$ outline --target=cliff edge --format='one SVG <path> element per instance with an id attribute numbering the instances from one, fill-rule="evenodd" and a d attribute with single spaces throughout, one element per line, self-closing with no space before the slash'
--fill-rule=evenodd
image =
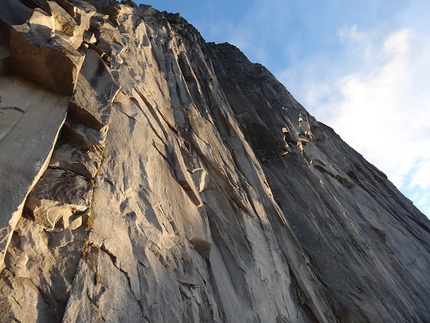
<path id="1" fill-rule="evenodd" d="M 128 1 L 66 0 L 4 0 L 0 10 L 0 263 L 0 322 L 270 322 L 283 323 L 430 322 L 430 221 L 377 169 L 349 146 L 332 130 L 309 114 L 264 66 L 251 63 L 237 48 L 229 44 L 206 43 L 195 28 L 180 16 Z"/>

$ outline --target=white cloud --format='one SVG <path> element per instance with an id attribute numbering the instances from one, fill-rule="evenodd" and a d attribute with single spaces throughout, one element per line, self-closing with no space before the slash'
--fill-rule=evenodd
<path id="1" fill-rule="evenodd" d="M 429 195 L 427 194 L 423 196 L 418 200 L 417 205 L 420 206 L 425 205 L 427 202 Z"/>
<path id="2" fill-rule="evenodd" d="M 430 159 L 428 159 L 428 156 L 424 156 L 422 160 L 420 159 L 417 164 L 415 168 L 416 170 L 412 172 L 412 178 L 410 182 L 408 188 L 413 190 L 416 186 L 423 190 L 428 190 L 430 187 Z M 427 148 L 427 152 L 429 147 L 423 147 L 423 149 Z"/>
<path id="3" fill-rule="evenodd" d="M 357 24 L 352 26 L 343 26 L 338 32 L 339 41 L 344 47 L 348 51 L 348 55 L 352 56 L 358 60 L 366 60 L 372 57 L 371 53 L 373 52 L 373 42 L 369 39 L 372 35 L 359 30 Z"/>
<path id="4" fill-rule="evenodd" d="M 430 163 L 422 160 L 430 160 L 430 150 L 425 149 L 430 143 L 429 133 L 430 127 L 430 113 L 429 109 L 430 95 L 427 91 L 416 92 L 416 83 L 422 82 L 422 73 L 430 70 L 430 65 L 422 44 L 413 38 L 413 32 L 407 28 L 393 32 L 380 41 L 382 46 L 371 54 L 375 62 L 383 65 L 368 66 L 365 70 L 343 77 L 338 84 L 338 89 L 342 95 L 341 99 L 330 103 L 325 107 L 336 110 L 337 115 L 330 114 L 332 119 L 328 121 L 341 135 L 348 142 L 389 175 L 389 176 L 400 189 L 405 185 L 404 181 L 407 175 L 414 172 L 412 187 L 418 185 L 423 189 L 430 186 Z M 430 88 L 430 79 L 426 79 L 426 88 Z"/>
<path id="5" fill-rule="evenodd" d="M 357 25 L 353 25 L 352 27 L 345 27 L 340 29 L 339 32 L 339 36 L 341 43 L 345 43 L 351 40 L 356 42 L 362 40 L 364 33 L 360 32 L 358 32 L 357 27 Z"/>
<path id="6" fill-rule="evenodd" d="M 397 31 L 396 31 L 389 35 L 385 40 L 383 46 L 383 51 L 389 54 L 408 54 L 410 49 L 411 33 L 410 29 L 402 29 Z"/>
<path id="7" fill-rule="evenodd" d="M 430 38 L 419 35 L 413 28 L 403 28 L 384 35 L 378 30 L 363 32 L 356 26 L 343 28 L 338 32 L 339 39 L 351 61 L 343 62 L 345 70 L 351 67 L 356 71 L 342 75 L 342 67 L 333 73 L 335 62 L 321 67 L 316 64 L 312 68 L 327 71 L 326 78 L 313 78 L 311 84 L 301 84 L 301 91 L 306 88 L 304 105 L 320 120 L 332 126 L 345 141 L 361 153 L 372 163 L 385 172 L 393 183 L 400 189 L 413 190 L 415 203 L 427 211 L 430 206 L 425 190 L 430 189 L 430 90 L 430 60 L 428 55 L 430 48 Z M 280 77 L 282 81 L 294 74 L 290 71 L 285 71 Z"/>

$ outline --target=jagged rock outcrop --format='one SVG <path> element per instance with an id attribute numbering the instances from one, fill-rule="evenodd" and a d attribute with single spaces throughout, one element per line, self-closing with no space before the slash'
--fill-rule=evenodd
<path id="1" fill-rule="evenodd" d="M 430 322 L 430 222 L 378 170 L 340 139 L 333 130 L 314 119 L 262 65 L 252 63 L 233 45 L 207 43 L 180 15 L 159 12 L 147 5 L 136 6 L 133 2 L 62 0 L 7 0 L 0 10 L 0 160 L 2 180 L 0 187 L 0 291 L 0 322 L 292 322 Z"/>

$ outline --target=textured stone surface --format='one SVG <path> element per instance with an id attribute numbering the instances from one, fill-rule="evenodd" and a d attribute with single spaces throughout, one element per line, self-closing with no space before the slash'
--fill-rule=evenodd
<path id="1" fill-rule="evenodd" d="M 48 232 L 34 222 L 25 218 L 21 218 L 14 233 L 9 251 L 6 257 L 7 268 L 2 273 L 0 279 L 0 289 L 1 293 L 0 302 L 1 309 L 0 316 L 0 322 L 61 322 L 68 298 L 75 276 L 76 269 L 81 258 L 81 249 L 84 243 L 85 232 L 84 228 L 73 231 L 67 230 L 56 232 Z"/>
<path id="2" fill-rule="evenodd" d="M 87 150 L 94 151 L 102 151 L 104 148 L 106 137 L 106 132 L 100 132 L 96 130 L 81 123 L 74 118 L 69 115 L 64 125 L 63 129 L 63 133 L 66 138 L 72 143 L 76 146 L 80 146 Z"/>
<path id="3" fill-rule="evenodd" d="M 0 75 L 6 74 L 9 72 L 10 68 L 10 51 L 5 47 L 1 45 L 0 46 Z"/>
<path id="4" fill-rule="evenodd" d="M 91 183 L 81 176 L 61 170 L 48 169 L 40 179 L 28 197 L 25 207 L 29 215 L 33 217 L 36 223 L 48 229 L 53 229 L 56 227 L 67 229 L 73 221 L 71 218 L 77 218 L 90 208 L 92 194 Z"/>
<path id="5" fill-rule="evenodd" d="M 16 224 L 20 217 L 26 196 L 43 173 L 46 168 L 61 126 L 65 119 L 69 97 L 48 91 L 33 83 L 14 76 L 1 78 L 0 95 L 2 99 L 0 103 L 0 114 L 2 118 L 0 122 L 0 176 L 1 180 L 0 191 L 0 266 L 2 266 L 4 257 Z"/>
<path id="6" fill-rule="evenodd" d="M 69 112 L 47 170 L 27 200 L 28 208 L 15 227 L 5 258 L 5 267 L 0 275 L 0 322 L 266 322 L 289 323 L 430 322 L 430 222 L 392 184 L 382 173 L 340 139 L 332 129 L 314 119 L 263 66 L 251 63 L 237 48 L 228 44 L 206 44 L 195 29 L 178 14 L 161 13 L 149 6 L 138 6 L 129 0 L 119 4 L 113 1 L 63 1 L 49 4 L 56 28 L 65 30 L 74 25 L 65 12 L 76 22 L 84 41 L 81 51 L 86 63 L 78 70 L 79 80 L 69 107 Z M 0 129 L 6 134 L 0 145 L 4 143 L 28 110 L 3 109 L 17 104 L 7 101 L 0 111 L 8 110 Z M 44 199 L 53 205 L 62 205 L 56 211 L 57 224 L 54 229 L 29 211 Z M 23 85 L 20 105 L 24 107 L 34 93 Z M 79 11 L 88 19 L 84 25 L 77 23 Z M 8 77 L 0 85 L 0 91 L 7 91 Z M 28 159 L 16 166 L 28 167 Z M 24 204 L 25 195 L 15 201 Z"/>
<path id="7" fill-rule="evenodd" d="M 261 150 L 260 159 L 269 184 L 275 194 L 282 202 L 282 209 L 301 244 L 309 256 L 311 264 L 328 290 L 334 301 L 334 309 L 344 314 L 338 316 L 345 322 L 370 322 L 399 321 L 399 317 L 406 321 L 425 322 L 428 318 L 428 276 L 426 271 L 421 271 L 423 263 L 428 263 L 429 230 L 428 219 L 415 208 L 409 200 L 402 196 L 382 172 L 363 160 L 362 156 L 343 143 L 333 130 L 318 122 L 299 107 L 286 91 L 274 91 L 277 87 L 271 75 L 261 67 L 247 63 L 240 52 L 230 45 L 212 46 L 217 54 L 223 58 L 215 70 L 229 102 L 240 107 L 253 101 L 254 111 L 248 110 L 236 117 L 243 124 L 259 121 L 273 137 L 281 139 L 281 129 L 287 125 L 297 145 L 290 155 L 273 154 L 273 149 Z M 248 79 L 250 74 L 261 86 L 258 92 L 248 85 L 242 97 L 231 91 Z M 396 297 L 402 306 L 393 306 L 392 297 Z M 255 140 L 252 133 L 247 133 L 251 143 Z M 416 261 L 421 264 L 416 267 L 410 265 Z M 259 150 L 258 140 L 252 145 Z M 400 241 L 406 242 L 405 233 L 408 244 L 403 246 Z M 299 142 L 306 137 L 306 144 Z M 270 148 L 276 148 L 275 139 L 273 144 Z M 407 234 L 405 230 L 411 230 L 412 234 Z M 414 250 L 413 255 L 407 250 Z"/>
<path id="8" fill-rule="evenodd" d="M 108 68 L 95 51 L 89 49 L 86 54 L 85 59 L 78 78 L 77 86 L 71 100 L 70 113 L 79 121 L 99 131 L 105 130 L 109 122 L 111 113 L 111 103 L 118 90 L 118 86 L 116 85 Z"/>
<path id="9" fill-rule="evenodd" d="M 28 20 L 21 24 L 13 23 L 10 28 L 10 42 L 11 60 L 15 71 L 57 92 L 70 95 L 76 86 L 78 75 L 84 58 L 77 50 L 82 43 L 84 31 L 89 28 L 89 21 L 94 12 L 92 6 L 86 5 L 83 9 L 77 6 L 71 15 L 59 4 L 69 4 L 65 1 L 59 3 L 47 1 L 48 8 L 35 8 Z M 13 22 L 21 20 L 14 17 Z M 27 12 L 27 8 L 21 12 Z M 1 17 L 8 15 L 4 13 Z"/>
<path id="10" fill-rule="evenodd" d="M 60 141 L 53 153 L 49 166 L 53 168 L 67 169 L 77 174 L 85 177 L 89 179 L 95 178 L 102 159 L 102 156 L 88 149 L 77 147 L 69 143 L 64 141 Z"/>

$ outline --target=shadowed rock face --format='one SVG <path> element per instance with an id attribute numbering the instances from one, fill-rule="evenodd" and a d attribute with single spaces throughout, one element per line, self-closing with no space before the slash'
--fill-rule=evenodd
<path id="1" fill-rule="evenodd" d="M 29 1 L 7 0 L 0 12 L 0 31 L 11 36 L 0 44 L 0 160 L 2 179 L 0 187 L 0 259 L 3 269 L 0 275 L 0 322 L 275 322 L 280 323 L 351 322 L 430 322 L 430 223 L 382 173 L 340 139 L 332 129 L 314 119 L 262 65 L 252 63 L 233 45 L 205 43 L 196 30 L 177 14 L 161 13 L 149 6 L 111 1 Z"/>

